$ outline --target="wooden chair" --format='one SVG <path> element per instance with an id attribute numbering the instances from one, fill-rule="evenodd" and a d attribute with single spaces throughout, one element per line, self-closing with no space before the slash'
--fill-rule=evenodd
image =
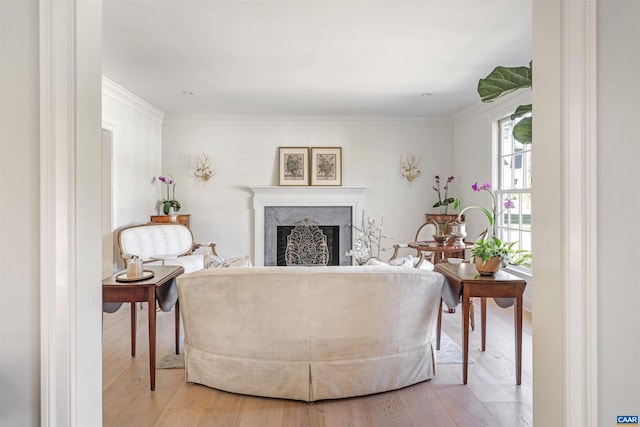
<path id="1" fill-rule="evenodd" d="M 421 225 L 416 232 L 414 241 L 422 241 L 433 240 L 432 236 L 437 233 L 437 227 L 432 220 Z M 424 259 L 430 260 L 433 264 L 434 256 L 432 252 L 416 250 L 416 257 L 418 258 L 418 262 L 414 267 L 419 268 L 422 264 Z M 408 248 L 408 244 L 393 244 L 394 251 L 389 261 L 391 261 L 397 258 L 401 249 Z"/>

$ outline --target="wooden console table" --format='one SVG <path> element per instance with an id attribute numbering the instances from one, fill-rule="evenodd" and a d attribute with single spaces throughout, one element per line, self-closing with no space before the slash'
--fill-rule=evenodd
<path id="1" fill-rule="evenodd" d="M 516 384 L 521 385 L 522 343 L 522 323 L 523 295 L 526 285 L 526 281 L 514 275 L 501 270 L 493 276 L 480 276 L 476 269 L 475 264 L 467 263 L 454 264 L 444 263 L 435 264 L 435 270 L 445 276 L 449 286 L 453 287 L 456 294 L 462 294 L 463 368 L 463 383 L 467 384 L 469 330 L 469 319 L 470 301 L 472 297 L 480 297 L 481 301 L 482 351 L 485 351 L 486 337 L 486 297 L 514 298 L 516 303 L 514 309 L 516 380 Z M 439 343 L 441 331 L 441 322 L 438 318 L 437 331 L 437 342 Z M 442 308 L 442 299 L 440 305 L 440 313 Z"/>
<path id="2" fill-rule="evenodd" d="M 150 222 L 155 223 L 171 223 L 170 215 L 150 215 Z M 184 225 L 188 228 L 190 228 L 190 214 L 177 214 L 177 222 Z"/>
<path id="3" fill-rule="evenodd" d="M 102 280 L 103 303 L 124 302 L 131 302 L 131 355 L 135 358 L 136 350 L 136 302 L 148 302 L 149 365 L 150 369 L 150 389 L 155 391 L 156 347 L 156 301 L 158 293 L 162 291 L 161 287 L 174 285 L 173 280 L 185 271 L 181 266 L 144 266 L 144 270 L 150 270 L 154 272 L 154 276 L 146 280 L 131 282 L 117 282 L 116 277 L 120 272 Z M 180 324 L 179 301 L 174 305 L 175 317 L 175 344 L 176 354 L 179 354 L 179 332 Z"/>

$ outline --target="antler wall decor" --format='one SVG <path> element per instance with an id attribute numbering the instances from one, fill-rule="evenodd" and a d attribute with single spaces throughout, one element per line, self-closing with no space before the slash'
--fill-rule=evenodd
<path id="1" fill-rule="evenodd" d="M 205 153 L 201 153 L 196 160 L 196 168 L 194 174 L 197 178 L 202 180 L 204 182 L 208 181 L 211 177 L 215 175 L 215 173 L 212 168 L 211 163 L 210 157 Z"/>
<path id="2" fill-rule="evenodd" d="M 406 178 L 411 186 L 413 180 L 418 177 L 422 174 L 421 170 L 419 169 L 420 165 L 420 159 L 412 153 L 408 153 L 406 160 L 402 161 L 402 176 Z"/>

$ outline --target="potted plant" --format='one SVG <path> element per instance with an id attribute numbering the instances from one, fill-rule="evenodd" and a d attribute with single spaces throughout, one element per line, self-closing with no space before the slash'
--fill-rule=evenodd
<path id="1" fill-rule="evenodd" d="M 480 239 L 475 242 L 470 254 L 474 259 L 478 271 L 480 275 L 493 275 L 500 269 L 502 265 L 507 265 L 516 251 L 512 247 L 518 242 L 503 242 L 498 237 L 494 236 L 488 239 Z"/>
<path id="2" fill-rule="evenodd" d="M 440 186 L 440 179 L 439 175 L 435 175 L 435 184 L 432 189 L 437 192 L 438 196 L 438 201 L 433 206 L 434 208 L 439 207 L 441 214 L 446 214 L 448 209 L 448 205 L 455 202 L 453 197 L 449 197 L 448 194 L 449 184 L 456 178 L 453 176 L 448 176 L 447 180 L 442 189 L 444 192 L 444 196 L 443 198 Z"/>
<path id="3" fill-rule="evenodd" d="M 167 186 L 167 198 L 162 200 L 163 212 L 165 215 L 169 215 L 176 214 L 180 210 L 181 206 L 180 202 L 175 199 L 175 182 L 172 176 L 168 175 L 169 178 L 162 176 L 158 177 L 159 181 Z"/>

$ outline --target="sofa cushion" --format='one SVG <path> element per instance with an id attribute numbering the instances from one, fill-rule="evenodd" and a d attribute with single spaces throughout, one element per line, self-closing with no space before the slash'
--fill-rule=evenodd
<path id="1" fill-rule="evenodd" d="M 183 266 L 185 273 L 188 273 L 203 269 L 204 263 L 203 255 L 199 254 L 194 254 L 192 255 L 181 256 L 173 258 L 167 259 L 161 261 L 154 261 L 143 264 L 146 265 L 162 265 L 162 261 L 164 265 L 175 266 Z"/>

